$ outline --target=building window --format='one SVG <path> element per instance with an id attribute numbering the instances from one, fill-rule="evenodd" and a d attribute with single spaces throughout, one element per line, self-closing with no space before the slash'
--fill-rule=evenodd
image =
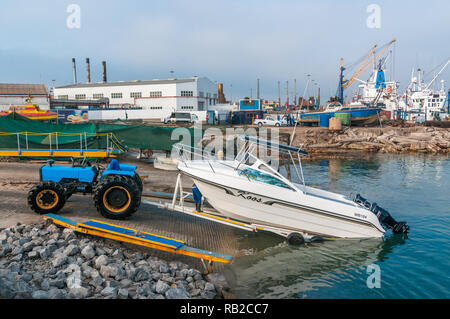
<path id="1" fill-rule="evenodd" d="M 204 97 L 204 92 L 200 91 L 199 94 L 200 97 Z"/>
<path id="2" fill-rule="evenodd" d="M 111 93 L 111 98 L 114 99 L 121 99 L 122 97 L 122 93 Z"/>
<path id="3" fill-rule="evenodd" d="M 181 91 L 181 96 L 193 96 L 193 91 Z"/>
<path id="4" fill-rule="evenodd" d="M 199 111 L 203 111 L 204 109 L 205 102 L 203 101 L 199 101 L 198 104 L 198 109 Z"/>
<path id="5" fill-rule="evenodd" d="M 130 94 L 130 98 L 141 98 L 142 96 L 142 92 L 131 92 Z"/>
<path id="6" fill-rule="evenodd" d="M 75 97 L 75 99 L 79 100 L 83 100 L 86 99 L 86 95 L 84 94 L 76 94 Z"/>
<path id="7" fill-rule="evenodd" d="M 104 94 L 99 93 L 97 94 L 93 94 L 93 99 L 102 99 L 104 96 Z"/>
<path id="8" fill-rule="evenodd" d="M 184 110 L 193 110 L 193 106 L 182 106 L 181 109 Z"/>
<path id="9" fill-rule="evenodd" d="M 160 110 L 164 109 L 160 106 L 153 106 L 149 108 L 152 110 Z"/>
<path id="10" fill-rule="evenodd" d="M 162 91 L 151 91 L 149 95 L 150 97 L 154 98 L 158 97 L 162 97 Z"/>
<path id="11" fill-rule="evenodd" d="M 68 95 L 60 95 L 59 94 L 58 99 L 62 99 L 67 100 L 68 99 Z"/>

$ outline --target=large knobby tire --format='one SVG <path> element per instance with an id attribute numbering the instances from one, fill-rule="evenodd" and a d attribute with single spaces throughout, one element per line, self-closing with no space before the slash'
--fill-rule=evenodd
<path id="1" fill-rule="evenodd" d="M 142 194 L 143 188 L 143 183 L 141 178 L 137 172 L 135 172 L 134 179 L 136 183 L 137 184 L 140 191 Z"/>
<path id="2" fill-rule="evenodd" d="M 29 191 L 28 198 L 28 204 L 30 208 L 34 211 L 39 214 L 44 214 L 57 213 L 64 206 L 66 199 L 64 189 L 62 185 L 58 183 L 50 181 L 44 181 L 35 186 Z"/>
<path id="3" fill-rule="evenodd" d="M 104 217 L 111 219 L 124 219 L 136 212 L 140 205 L 141 193 L 137 184 L 133 179 L 118 175 L 104 177 L 106 178 L 96 187 L 94 194 L 94 202 L 97 209 Z"/>

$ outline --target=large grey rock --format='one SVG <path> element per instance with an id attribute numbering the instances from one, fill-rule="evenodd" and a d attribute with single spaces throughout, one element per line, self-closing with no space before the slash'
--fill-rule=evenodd
<path id="1" fill-rule="evenodd" d="M 87 259 L 92 259 L 96 254 L 94 248 L 91 246 L 86 246 L 81 252 L 82 255 Z"/>
<path id="2" fill-rule="evenodd" d="M 63 255 L 59 255 L 55 257 L 54 257 L 52 261 L 52 265 L 55 267 L 59 267 L 66 264 L 67 262 L 67 256 Z"/>
<path id="3" fill-rule="evenodd" d="M 33 242 L 27 242 L 21 247 L 23 247 L 23 251 L 25 252 L 29 252 L 30 251 L 35 247 L 35 243 Z"/>
<path id="4" fill-rule="evenodd" d="M 122 288 L 126 288 L 130 287 L 133 283 L 133 281 L 129 279 L 126 278 L 120 281 L 120 285 Z"/>
<path id="5" fill-rule="evenodd" d="M 101 266 L 105 266 L 109 264 L 110 262 L 109 258 L 105 255 L 100 255 L 102 256 L 97 257 L 95 261 L 95 267 L 98 269 L 102 268 L 101 267 Z"/>
<path id="6" fill-rule="evenodd" d="M 31 259 L 36 259 L 40 257 L 39 253 L 36 251 L 30 251 L 28 254 L 28 258 Z"/>
<path id="7" fill-rule="evenodd" d="M 159 266 L 159 271 L 162 273 L 168 273 L 169 271 L 169 266 L 165 263 L 161 263 Z"/>
<path id="8" fill-rule="evenodd" d="M 35 299 L 49 299 L 49 295 L 48 292 L 42 290 L 39 290 L 32 292 L 32 298 Z"/>
<path id="9" fill-rule="evenodd" d="M 76 239 L 76 234 L 74 230 L 69 228 L 65 228 L 62 234 L 65 241 L 68 241 L 72 239 Z"/>
<path id="10" fill-rule="evenodd" d="M 61 289 L 55 288 L 51 288 L 48 293 L 49 297 L 49 299 L 64 299 L 64 291 Z"/>
<path id="11" fill-rule="evenodd" d="M 72 245 L 67 246 L 65 250 L 64 249 L 64 254 L 66 254 L 68 256 L 72 256 L 76 255 L 79 251 L 79 247 L 75 245 L 70 244 Z"/>
<path id="12" fill-rule="evenodd" d="M 169 291 L 170 286 L 165 282 L 161 280 L 160 280 L 156 283 L 155 288 L 156 293 L 160 294 L 164 294 L 168 289 Z"/>
<path id="13" fill-rule="evenodd" d="M 119 299 L 128 299 L 128 290 L 126 289 L 122 288 L 118 290 L 118 295 Z"/>
<path id="14" fill-rule="evenodd" d="M 168 299 L 189 299 L 190 297 L 189 293 L 186 291 L 182 289 L 178 288 L 169 288 L 165 293 L 165 297 Z"/>
<path id="15" fill-rule="evenodd" d="M 146 271 L 142 268 L 137 268 L 132 279 L 136 282 L 144 281 L 149 279 L 150 277 L 147 271 Z"/>
<path id="16" fill-rule="evenodd" d="M 209 291 L 216 291 L 216 289 L 214 285 L 215 284 L 209 283 L 211 282 L 206 282 L 204 289 L 204 290 Z"/>
<path id="17" fill-rule="evenodd" d="M 45 278 L 41 283 L 41 289 L 45 291 L 48 291 L 50 288 L 50 282 L 49 280 Z"/>
<path id="18" fill-rule="evenodd" d="M 53 279 L 49 281 L 50 285 L 50 286 L 55 287 L 59 289 L 63 289 L 65 286 L 65 280 L 61 279 Z"/>
<path id="19" fill-rule="evenodd" d="M 21 253 L 16 255 L 12 258 L 11 257 L 11 261 L 21 261 L 23 257 L 23 254 Z"/>
<path id="20" fill-rule="evenodd" d="M 89 297 L 89 289 L 88 289 L 84 287 L 74 287 L 69 290 L 69 297 L 77 299 L 83 299 Z"/>
<path id="21" fill-rule="evenodd" d="M 59 229 L 56 225 L 52 224 L 51 224 L 47 227 L 47 231 L 50 233 L 59 233 Z"/>
<path id="22" fill-rule="evenodd" d="M 46 259 L 50 258 L 51 256 L 51 255 L 50 251 L 46 248 L 42 249 L 39 252 L 40 257 L 45 260 Z"/>
<path id="23" fill-rule="evenodd" d="M 118 290 L 117 288 L 113 287 L 106 287 L 101 291 L 101 295 L 104 296 L 117 296 Z"/>
<path id="24" fill-rule="evenodd" d="M 14 256 L 19 255 L 17 254 L 22 254 L 24 251 L 23 247 L 19 246 L 17 246 L 12 250 L 11 254 Z"/>
<path id="25" fill-rule="evenodd" d="M 13 298 L 15 293 L 14 290 L 15 290 L 14 287 L 13 282 L 5 278 L 1 277 L 0 278 L 0 299 L 4 298 L 5 299 L 9 299 Z"/>

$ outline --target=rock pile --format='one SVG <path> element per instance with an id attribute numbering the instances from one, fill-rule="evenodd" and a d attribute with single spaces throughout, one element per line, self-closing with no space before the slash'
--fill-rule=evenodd
<path id="1" fill-rule="evenodd" d="M 208 299 L 219 298 L 229 295 L 225 278 L 219 274 L 211 274 L 204 277 L 199 271 L 179 262 L 166 262 L 146 253 L 136 252 L 124 248 L 118 249 L 105 240 L 78 234 L 70 229 L 61 229 L 48 221 L 32 225 L 20 224 L 0 231 L 0 298 L 66 299 L 96 298 L 109 299 L 185 299 L 189 298 Z"/>
<path id="2" fill-rule="evenodd" d="M 442 128 L 417 126 L 404 128 L 398 127 L 370 128 L 347 128 L 338 132 L 322 128 L 297 128 L 294 145 L 298 146 L 302 144 L 304 149 L 313 157 L 323 155 L 339 154 L 344 155 L 353 152 L 387 153 L 396 154 L 415 153 L 446 154 L 450 153 L 450 130 L 447 128 Z"/>

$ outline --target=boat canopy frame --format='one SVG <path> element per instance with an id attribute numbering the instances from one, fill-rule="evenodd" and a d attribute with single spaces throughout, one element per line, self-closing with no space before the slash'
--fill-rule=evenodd
<path id="1" fill-rule="evenodd" d="M 248 166 L 261 171 L 260 166 L 262 165 L 283 182 L 293 189 L 306 194 L 306 185 L 301 160 L 301 156 L 306 156 L 309 154 L 300 147 L 295 147 L 288 145 L 276 143 L 257 137 L 245 135 L 241 135 L 237 137 L 245 142 L 235 157 L 235 161 L 239 164 L 235 167 L 231 167 L 237 171 L 241 165 L 251 158 L 256 162 Z M 288 154 L 288 162 L 285 164 L 291 164 L 294 168 L 297 177 L 304 189 L 301 189 L 288 178 L 283 175 L 257 156 L 253 154 L 257 149 L 258 145 L 268 150 Z M 218 161 L 218 158 L 214 157 L 209 154 L 203 154 L 202 149 L 182 144 L 174 144 L 173 149 L 177 151 L 180 161 L 188 167 L 187 161 L 191 160 L 187 157 L 198 156 L 202 160 L 207 162 L 212 172 L 216 173 L 211 162 L 218 163 L 225 166 L 231 166 L 222 161 Z M 298 166 L 296 162 L 295 157 L 297 158 Z"/>

